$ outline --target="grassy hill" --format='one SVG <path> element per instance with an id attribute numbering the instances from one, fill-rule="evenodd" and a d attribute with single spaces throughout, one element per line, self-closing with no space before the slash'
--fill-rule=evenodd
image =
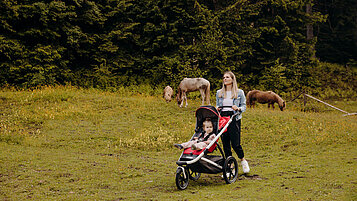
<path id="1" fill-rule="evenodd" d="M 302 112 L 302 104 L 300 100 L 288 102 L 286 111 L 268 110 L 265 104 L 245 112 L 242 123 L 242 144 L 251 167 L 251 173 L 243 176 L 241 168 L 239 179 L 234 184 L 226 185 L 219 175 L 203 174 L 197 182 L 191 181 L 186 191 L 177 191 L 175 184 L 176 161 L 182 153 L 171 145 L 187 140 L 192 136 L 195 125 L 194 111 L 199 107 L 200 99 L 190 100 L 188 108 L 178 108 L 175 102 L 167 103 L 156 93 L 134 93 L 124 88 L 114 92 L 66 87 L 58 87 L 27 91 L 1 90 L 0 98 L 0 200 L 190 200 L 196 200 L 208 198 L 222 200 L 357 200 L 356 184 L 357 180 L 357 116 L 345 116 L 340 112 L 309 100 L 308 106 L 319 112 Z M 352 101 L 329 103 L 350 112 L 357 112 L 357 101 Z"/>

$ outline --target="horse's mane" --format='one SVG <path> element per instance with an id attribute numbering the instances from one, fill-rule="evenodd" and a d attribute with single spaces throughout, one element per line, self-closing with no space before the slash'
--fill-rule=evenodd
<path id="1" fill-rule="evenodd" d="M 277 100 L 279 107 L 285 107 L 285 101 L 277 94 L 271 91 L 269 91 L 270 93 L 274 95 L 274 96 Z"/>

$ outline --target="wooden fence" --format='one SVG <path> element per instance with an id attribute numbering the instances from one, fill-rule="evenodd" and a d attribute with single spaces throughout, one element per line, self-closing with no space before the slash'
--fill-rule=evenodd
<path id="1" fill-rule="evenodd" d="M 301 93 L 291 100 L 292 101 L 293 101 L 298 98 L 298 97 L 302 95 L 304 96 L 303 98 L 304 102 L 304 106 L 306 106 L 307 100 L 306 96 L 307 97 L 308 97 L 324 104 L 332 108 L 342 112 L 346 114 L 342 115 L 344 116 L 357 115 L 357 113 L 350 113 L 341 109 L 338 108 L 327 103 L 312 96 L 304 93 L 303 91 L 302 93 Z"/>

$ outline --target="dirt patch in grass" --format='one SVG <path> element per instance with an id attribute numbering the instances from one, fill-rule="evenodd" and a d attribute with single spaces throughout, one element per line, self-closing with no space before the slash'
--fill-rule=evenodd
<path id="1" fill-rule="evenodd" d="M 243 174 L 239 176 L 238 179 L 239 180 L 243 180 L 247 179 L 252 180 L 267 180 L 267 178 L 262 177 L 256 174 L 251 175 L 247 174 Z"/>

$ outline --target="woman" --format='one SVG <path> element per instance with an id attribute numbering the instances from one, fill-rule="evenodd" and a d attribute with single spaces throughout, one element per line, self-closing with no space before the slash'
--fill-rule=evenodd
<path id="1" fill-rule="evenodd" d="M 246 109 L 246 99 L 243 90 L 238 89 L 235 75 L 230 71 L 224 73 L 223 80 L 223 85 L 222 89 L 218 90 L 216 96 L 216 103 L 217 109 L 220 106 L 230 106 L 221 108 L 221 116 L 231 116 L 238 112 L 238 114 L 232 123 L 228 127 L 227 132 L 222 135 L 222 139 L 225 156 L 227 157 L 232 155 L 231 146 L 241 160 L 242 167 L 244 173 L 248 173 L 250 170 L 248 163 L 244 158 L 244 153 L 240 142 L 241 126 L 241 122 L 242 114 Z"/>

